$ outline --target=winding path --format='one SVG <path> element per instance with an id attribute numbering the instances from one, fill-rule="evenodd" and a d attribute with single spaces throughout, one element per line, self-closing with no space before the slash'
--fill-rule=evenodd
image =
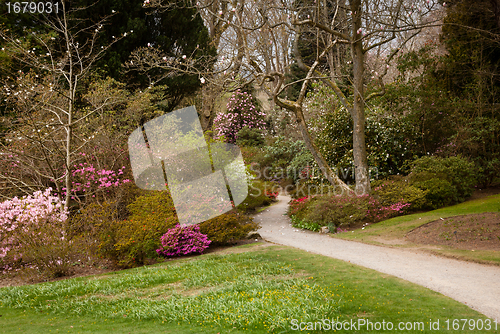
<path id="1" fill-rule="evenodd" d="M 290 198 L 281 194 L 277 203 L 255 216 L 255 221 L 261 224 L 259 232 L 263 239 L 267 241 L 292 247 L 346 261 L 392 275 L 423 286 L 452 298 L 493 319 L 500 321 L 500 267 L 467 262 L 445 258 L 421 252 L 365 244 L 333 238 L 327 235 L 309 231 L 301 230 L 292 227 L 289 218 L 285 216 Z"/>

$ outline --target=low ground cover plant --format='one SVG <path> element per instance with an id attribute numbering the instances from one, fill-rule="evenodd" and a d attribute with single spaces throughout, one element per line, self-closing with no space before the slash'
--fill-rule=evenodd
<path id="1" fill-rule="evenodd" d="M 250 329 L 259 329 L 273 332 L 286 329 L 291 318 L 304 317 L 311 320 L 323 316 L 334 318 L 339 315 L 338 309 L 340 297 L 335 295 L 332 289 L 308 282 L 311 277 L 301 275 L 288 263 L 274 259 L 270 260 L 264 257 L 247 254 L 210 256 L 200 260 L 180 263 L 166 267 L 162 266 L 146 267 L 94 280 L 79 279 L 52 283 L 44 287 L 30 286 L 0 290 L 0 297 L 4 302 L 3 306 L 10 306 L 77 315 L 91 315 L 109 319 L 160 320 L 170 323 L 181 321 L 199 325 L 210 325 L 216 323 L 224 328 Z M 21 292 L 26 296 L 17 302 L 16 294 Z M 47 303 L 46 300 L 58 300 L 54 303 Z M 134 287 L 133 292 L 128 289 Z"/>

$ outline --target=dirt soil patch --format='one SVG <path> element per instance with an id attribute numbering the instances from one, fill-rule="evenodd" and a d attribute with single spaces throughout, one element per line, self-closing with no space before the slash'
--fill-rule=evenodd
<path id="1" fill-rule="evenodd" d="M 406 240 L 414 243 L 432 245 L 444 245 L 452 248 L 468 250 L 491 250 L 500 251 L 500 213 L 481 213 L 445 218 L 430 222 L 411 231 L 405 237 Z"/>

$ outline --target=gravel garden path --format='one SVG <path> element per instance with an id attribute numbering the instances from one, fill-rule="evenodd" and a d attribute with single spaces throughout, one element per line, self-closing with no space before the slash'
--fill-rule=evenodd
<path id="1" fill-rule="evenodd" d="M 445 258 L 417 251 L 371 245 L 333 238 L 325 234 L 304 230 L 300 230 L 291 226 L 289 217 L 285 215 L 291 198 L 280 194 L 276 203 L 255 216 L 255 221 L 261 224 L 259 233 L 264 240 L 274 243 L 289 246 L 353 263 L 401 278 L 428 288 L 465 304 L 483 314 L 500 322 L 500 267 L 479 264 Z"/>

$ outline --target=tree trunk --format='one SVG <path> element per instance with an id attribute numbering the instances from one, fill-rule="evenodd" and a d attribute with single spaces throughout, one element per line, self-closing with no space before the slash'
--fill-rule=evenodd
<path id="1" fill-rule="evenodd" d="M 215 98 L 213 90 L 212 88 L 211 90 L 210 83 L 207 85 L 202 86 L 202 108 L 200 112 L 200 119 L 201 125 L 203 132 L 209 130 L 212 126 L 213 116 L 212 118 L 214 108 Z"/>
<path id="2" fill-rule="evenodd" d="M 331 185 L 340 187 L 341 190 L 339 195 L 352 193 L 352 190 L 332 171 L 327 162 L 313 141 L 308 130 L 301 105 L 295 102 L 290 102 L 294 104 L 285 103 L 275 95 L 274 97 L 274 101 L 278 106 L 291 111 L 296 115 L 297 123 L 306 146 L 313 156 L 321 171 L 325 178 L 329 181 Z"/>
<path id="3" fill-rule="evenodd" d="M 66 171 L 65 180 L 66 193 L 64 205 L 64 209 L 68 209 L 70 200 L 72 185 L 72 177 L 71 173 L 72 157 L 73 121 L 73 117 L 76 80 L 74 82 L 73 63 L 71 51 L 69 31 L 67 24 L 66 9 L 64 2 L 63 3 L 63 26 L 67 52 L 68 52 L 69 68 L 69 72 L 66 78 L 69 87 L 68 90 L 68 112 L 67 110 L 68 120 L 66 130 L 67 134 L 66 141 L 66 156 L 65 167 Z"/>
<path id="4" fill-rule="evenodd" d="M 314 143 L 307 128 L 307 125 L 303 113 L 301 106 L 295 111 L 298 126 L 300 130 L 306 146 L 312 154 L 322 173 L 332 185 L 340 187 L 341 190 L 339 195 L 343 195 L 347 194 L 352 193 L 352 190 L 333 172 L 329 166 L 327 161 L 319 151 L 317 147 Z"/>
<path id="5" fill-rule="evenodd" d="M 354 99 L 351 114 L 353 121 L 353 150 L 355 170 L 355 177 L 356 185 L 355 192 L 359 195 L 371 192 L 370 185 L 365 138 L 365 114 L 364 110 L 365 106 L 364 97 L 363 77 L 364 73 L 364 57 L 362 40 L 361 40 L 363 32 L 361 30 L 362 25 L 361 18 L 361 13 L 362 9 L 361 0 L 356 0 L 351 3 L 351 10 L 353 14 L 352 34 L 353 38 L 353 42 L 351 48 L 353 63 L 353 75 Z"/>

